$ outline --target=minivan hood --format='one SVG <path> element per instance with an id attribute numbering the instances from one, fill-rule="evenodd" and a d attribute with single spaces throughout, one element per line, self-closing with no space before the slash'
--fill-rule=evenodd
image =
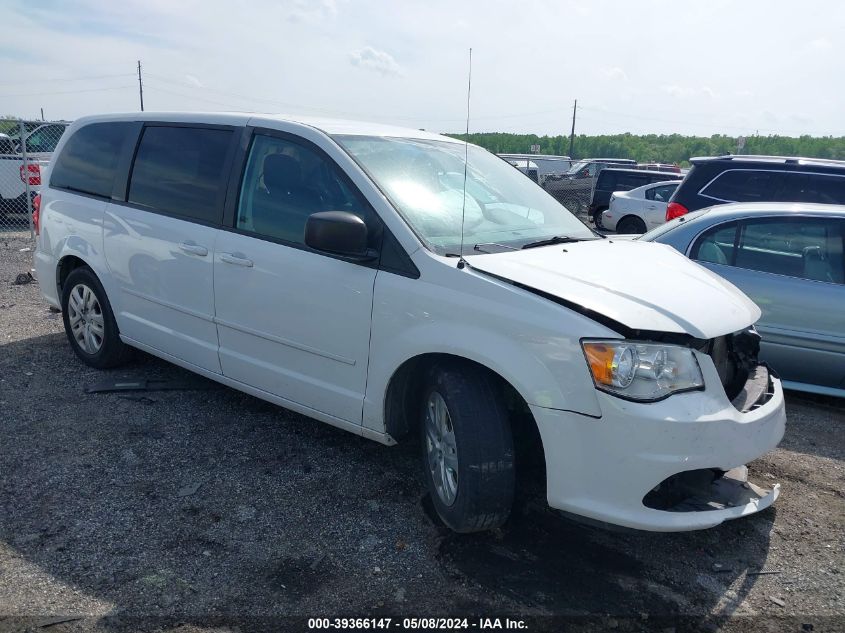
<path id="1" fill-rule="evenodd" d="M 701 339 L 709 339 L 746 328 L 760 318 L 762 312 L 751 300 L 732 284 L 688 259 L 668 245 L 623 240 L 601 239 L 495 254 L 472 255 L 465 258 L 472 268 L 553 296 L 604 316 L 632 329 L 688 334 Z"/>

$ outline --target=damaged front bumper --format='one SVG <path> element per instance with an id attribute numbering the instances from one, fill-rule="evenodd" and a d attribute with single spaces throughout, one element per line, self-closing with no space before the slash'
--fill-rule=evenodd
<path id="1" fill-rule="evenodd" d="M 780 380 L 765 373 L 765 389 L 760 390 L 761 374 L 757 373 L 749 380 L 747 396 L 728 401 L 713 363 L 700 358 L 707 390 L 675 395 L 656 403 L 635 403 L 598 392 L 603 417 L 596 419 L 576 413 L 531 406 L 543 440 L 547 471 L 547 497 L 551 507 L 594 520 L 637 529 L 656 531 L 679 531 L 709 528 L 728 520 L 758 512 L 770 506 L 779 495 L 779 485 L 767 490 L 746 481 L 744 464 L 775 448 L 783 436 L 785 424 L 784 398 Z"/>

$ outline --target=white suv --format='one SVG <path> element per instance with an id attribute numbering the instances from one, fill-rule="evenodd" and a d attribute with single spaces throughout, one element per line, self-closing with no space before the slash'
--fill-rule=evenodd
<path id="1" fill-rule="evenodd" d="M 70 345 L 83 363 L 102 368 L 116 366 L 136 347 L 212 379 L 386 445 L 418 434 L 427 485 L 439 515 L 454 530 L 468 532 L 496 527 L 508 519 L 522 456 L 513 448 L 536 429 L 541 437 L 549 505 L 570 513 L 628 527 L 662 531 L 704 528 L 769 507 L 779 492 L 746 483 L 742 465 L 776 446 L 785 430 L 784 400 L 780 381 L 756 362 L 758 308 L 733 286 L 666 246 L 600 237 L 510 165 L 482 149 L 422 131 L 349 122 L 231 114 L 142 114 L 88 117 L 75 122 L 65 134 L 46 177 L 40 204 L 35 262 L 44 299 L 62 311 Z"/>

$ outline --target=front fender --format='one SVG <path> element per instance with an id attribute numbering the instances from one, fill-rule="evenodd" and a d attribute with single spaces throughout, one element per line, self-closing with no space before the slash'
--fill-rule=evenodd
<path id="1" fill-rule="evenodd" d="M 529 405 L 567 410 L 598 417 L 601 413 L 592 381 L 580 345 L 582 336 L 606 336 L 609 330 L 583 316 L 547 300 L 485 275 L 452 269 L 448 274 L 460 287 L 379 273 L 375 288 L 368 378 L 363 420 L 364 427 L 381 432 L 385 430 L 384 409 L 386 392 L 392 376 L 407 361 L 422 354 L 441 353 L 466 358 L 487 367 L 509 382 Z"/>

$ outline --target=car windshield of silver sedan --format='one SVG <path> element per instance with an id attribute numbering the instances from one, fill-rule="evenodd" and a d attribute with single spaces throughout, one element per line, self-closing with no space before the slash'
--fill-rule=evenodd
<path id="1" fill-rule="evenodd" d="M 404 138 L 349 136 L 334 137 L 370 176 L 390 200 L 427 247 L 441 255 L 458 254 L 461 242 L 461 223 L 464 218 L 463 236 L 464 252 L 478 254 L 520 248 L 524 245 L 564 235 L 572 241 L 599 238 L 563 206 L 509 163 L 478 147 L 455 142 Z M 466 195 L 464 195 L 464 166 L 466 170 Z"/>

